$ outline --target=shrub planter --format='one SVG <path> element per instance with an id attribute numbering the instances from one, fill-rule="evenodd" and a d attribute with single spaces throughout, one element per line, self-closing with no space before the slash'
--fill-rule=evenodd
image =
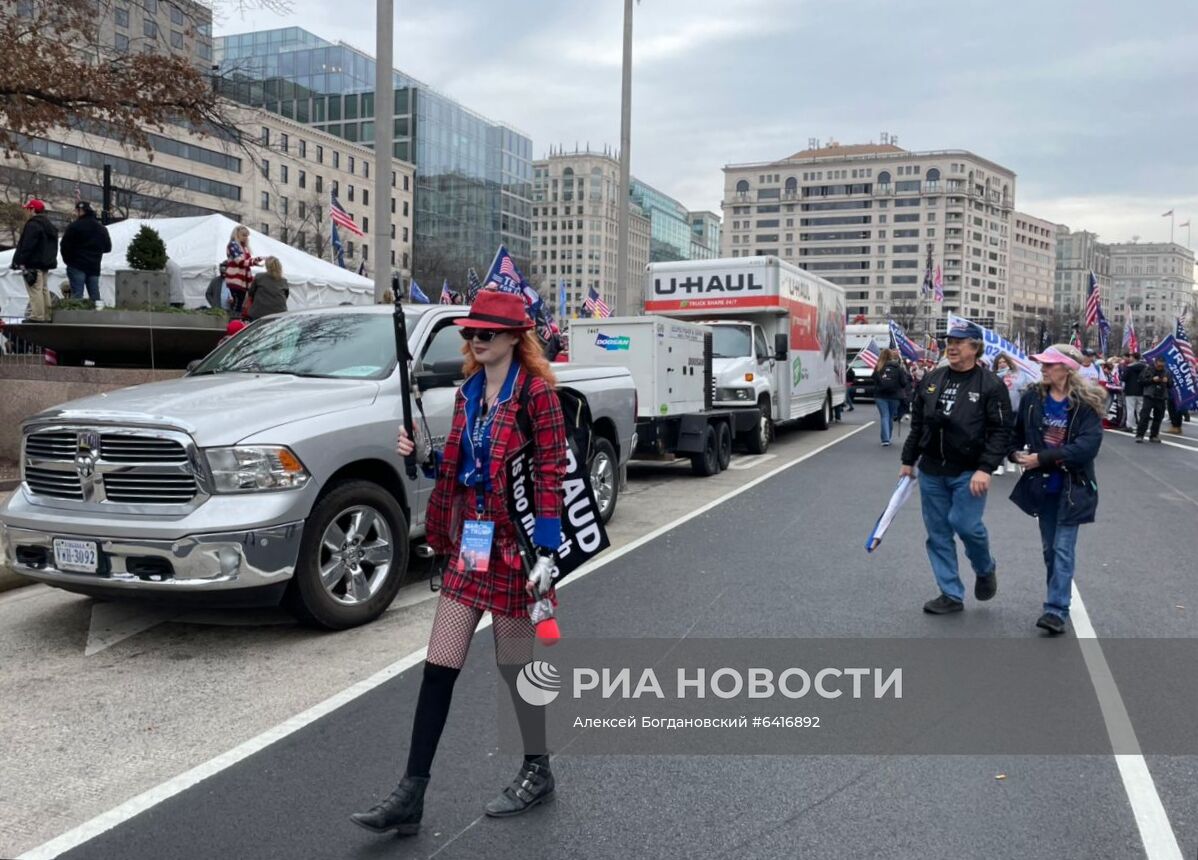
<path id="1" fill-rule="evenodd" d="M 170 285 L 168 272 L 162 271 L 117 270 L 115 274 L 115 306 L 119 309 L 136 309 L 170 304 Z"/>
<path id="2" fill-rule="evenodd" d="M 175 313 L 138 310 L 121 310 L 58 310 L 53 313 L 53 324 L 73 325 L 168 328 L 189 328 L 210 329 L 224 331 L 228 323 L 228 318 L 225 314 L 195 313 Z"/>

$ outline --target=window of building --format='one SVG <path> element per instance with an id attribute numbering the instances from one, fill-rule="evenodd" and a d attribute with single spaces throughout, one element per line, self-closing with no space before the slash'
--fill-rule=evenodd
<path id="1" fill-rule="evenodd" d="M 369 205 L 369 190 L 363 187 L 362 194 L 362 201 L 361 201 L 363 205 Z"/>
<path id="2" fill-rule="evenodd" d="M 337 151 L 333 151 L 332 156 L 333 159 L 332 162 L 334 169 L 340 169 L 340 153 Z"/>
<path id="3" fill-rule="evenodd" d="M 350 183 L 347 187 L 347 197 L 348 201 L 353 202 L 355 198 L 355 187 Z"/>
<path id="4" fill-rule="evenodd" d="M 263 159 L 261 166 L 261 172 L 264 178 L 270 179 L 270 164 L 269 160 Z"/>
<path id="5" fill-rule="evenodd" d="M 280 165 L 280 180 L 282 184 L 287 184 L 289 181 L 289 169 L 287 165 Z"/>
<path id="6" fill-rule="evenodd" d="M 157 25 L 152 19 L 147 18 L 143 20 L 143 36 L 150 39 L 157 39 Z"/>
<path id="7" fill-rule="evenodd" d="M 172 47 L 178 49 L 183 49 L 184 45 L 184 41 L 183 34 L 178 31 L 172 31 L 170 37 L 170 42 Z"/>
<path id="8" fill-rule="evenodd" d="M 298 187 L 302 189 L 306 189 L 306 172 L 301 169 L 298 173 Z"/>
<path id="9" fill-rule="evenodd" d="M 403 217 L 409 217 L 409 205 L 408 201 L 403 201 L 403 209 L 402 213 Z"/>
<path id="10" fill-rule="evenodd" d="M 285 133 L 280 133 L 279 140 L 279 149 L 285 153 L 289 151 L 289 135 Z"/>
<path id="11" fill-rule="evenodd" d="M 126 8 L 116 7 L 114 11 L 114 21 L 116 26 L 122 28 L 127 29 L 129 26 L 129 10 Z"/>
<path id="12" fill-rule="evenodd" d="M 269 193 L 264 191 L 265 192 L 261 192 L 260 203 L 260 208 L 266 211 L 270 211 L 270 197 Z"/>
<path id="13" fill-rule="evenodd" d="M 322 145 L 316 145 L 316 157 L 317 163 L 322 164 L 324 163 L 324 149 Z"/>
<path id="14" fill-rule="evenodd" d="M 265 147 L 270 145 L 270 139 L 271 135 L 269 127 L 261 126 L 260 144 Z"/>
<path id="15" fill-rule="evenodd" d="M 129 37 L 119 33 L 116 33 L 114 39 L 114 45 L 117 51 L 124 53 L 128 53 L 130 42 Z"/>
<path id="16" fill-rule="evenodd" d="M 362 222 L 362 226 L 361 228 L 364 233 L 369 233 L 369 217 L 363 217 Z"/>
<path id="17" fill-rule="evenodd" d="M 315 189 L 318 194 L 323 193 L 323 177 L 319 175 L 315 176 Z"/>
<path id="18" fill-rule="evenodd" d="M 300 138 L 297 143 L 298 143 L 298 151 L 300 158 L 307 158 L 307 150 L 306 141 Z"/>
<path id="19" fill-rule="evenodd" d="M 289 213 L 289 199 L 284 196 L 280 196 L 279 201 L 279 213 L 283 216 L 287 216 Z"/>
<path id="20" fill-rule="evenodd" d="M 338 196 L 340 189 L 339 182 L 336 180 L 332 180 L 331 185 L 331 192 L 333 196 Z"/>

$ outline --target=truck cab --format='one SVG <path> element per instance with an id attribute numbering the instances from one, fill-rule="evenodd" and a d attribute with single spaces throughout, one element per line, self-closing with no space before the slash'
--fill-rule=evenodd
<path id="1" fill-rule="evenodd" d="M 757 403 L 764 397 L 774 401 L 773 392 L 781 388 L 774 379 L 779 363 L 761 324 L 740 320 L 706 320 L 702 322 L 712 327 L 712 359 L 715 382 L 714 405 L 721 407 L 744 406 Z M 781 416 L 771 416 L 777 421 Z"/>

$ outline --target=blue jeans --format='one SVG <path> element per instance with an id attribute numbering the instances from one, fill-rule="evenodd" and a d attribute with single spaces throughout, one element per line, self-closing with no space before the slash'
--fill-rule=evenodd
<path id="1" fill-rule="evenodd" d="M 73 299 L 83 299 L 85 287 L 90 300 L 95 302 L 100 300 L 99 275 L 87 275 L 81 270 L 67 265 L 66 270 L 68 281 L 71 287 Z"/>
<path id="2" fill-rule="evenodd" d="M 963 584 L 958 574 L 958 559 L 954 533 L 960 538 L 975 574 L 981 576 L 990 574 L 995 566 L 989 547 L 987 530 L 982 521 L 987 495 L 976 497 L 968 489 L 973 472 L 966 472 L 956 476 L 940 476 L 919 472 L 919 483 L 923 518 L 927 534 L 926 549 L 938 586 L 943 594 L 956 601 L 963 602 L 965 593 Z"/>
<path id="3" fill-rule="evenodd" d="M 1060 496 L 1056 494 L 1045 495 L 1038 518 L 1047 577 L 1047 597 L 1043 606 L 1044 612 L 1056 615 L 1064 619 L 1068 619 L 1071 600 L 1071 588 L 1075 567 L 1075 552 L 1079 526 L 1059 525 L 1058 520 Z"/>
<path id="4" fill-rule="evenodd" d="M 881 429 L 881 441 L 888 444 L 891 440 L 894 421 L 897 417 L 901 401 L 897 399 L 885 398 L 876 398 L 875 402 L 879 413 Z"/>

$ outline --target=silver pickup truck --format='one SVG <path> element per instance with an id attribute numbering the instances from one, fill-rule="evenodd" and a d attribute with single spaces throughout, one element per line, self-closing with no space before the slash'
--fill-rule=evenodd
<path id="1" fill-rule="evenodd" d="M 394 449 L 401 404 L 391 307 L 326 308 L 265 318 L 227 342 L 181 379 L 139 386 L 77 400 L 31 417 L 23 423 L 22 484 L 0 511 L 0 540 L 6 565 L 19 574 L 71 591 L 100 596 L 147 596 L 231 606 L 282 602 L 303 621 L 335 630 L 368 622 L 384 611 L 400 587 L 409 559 L 410 539 L 420 538 L 432 482 L 422 475 L 410 482 Z M 606 517 L 611 517 L 633 447 L 636 389 L 627 369 L 554 365 L 560 387 L 582 395 L 591 411 L 594 436 L 590 473 Z M 456 386 L 461 380 L 461 338 L 451 320 L 468 312 L 464 307 L 432 305 L 405 308 L 413 365 L 434 444 L 440 445 L 448 432 Z"/>

